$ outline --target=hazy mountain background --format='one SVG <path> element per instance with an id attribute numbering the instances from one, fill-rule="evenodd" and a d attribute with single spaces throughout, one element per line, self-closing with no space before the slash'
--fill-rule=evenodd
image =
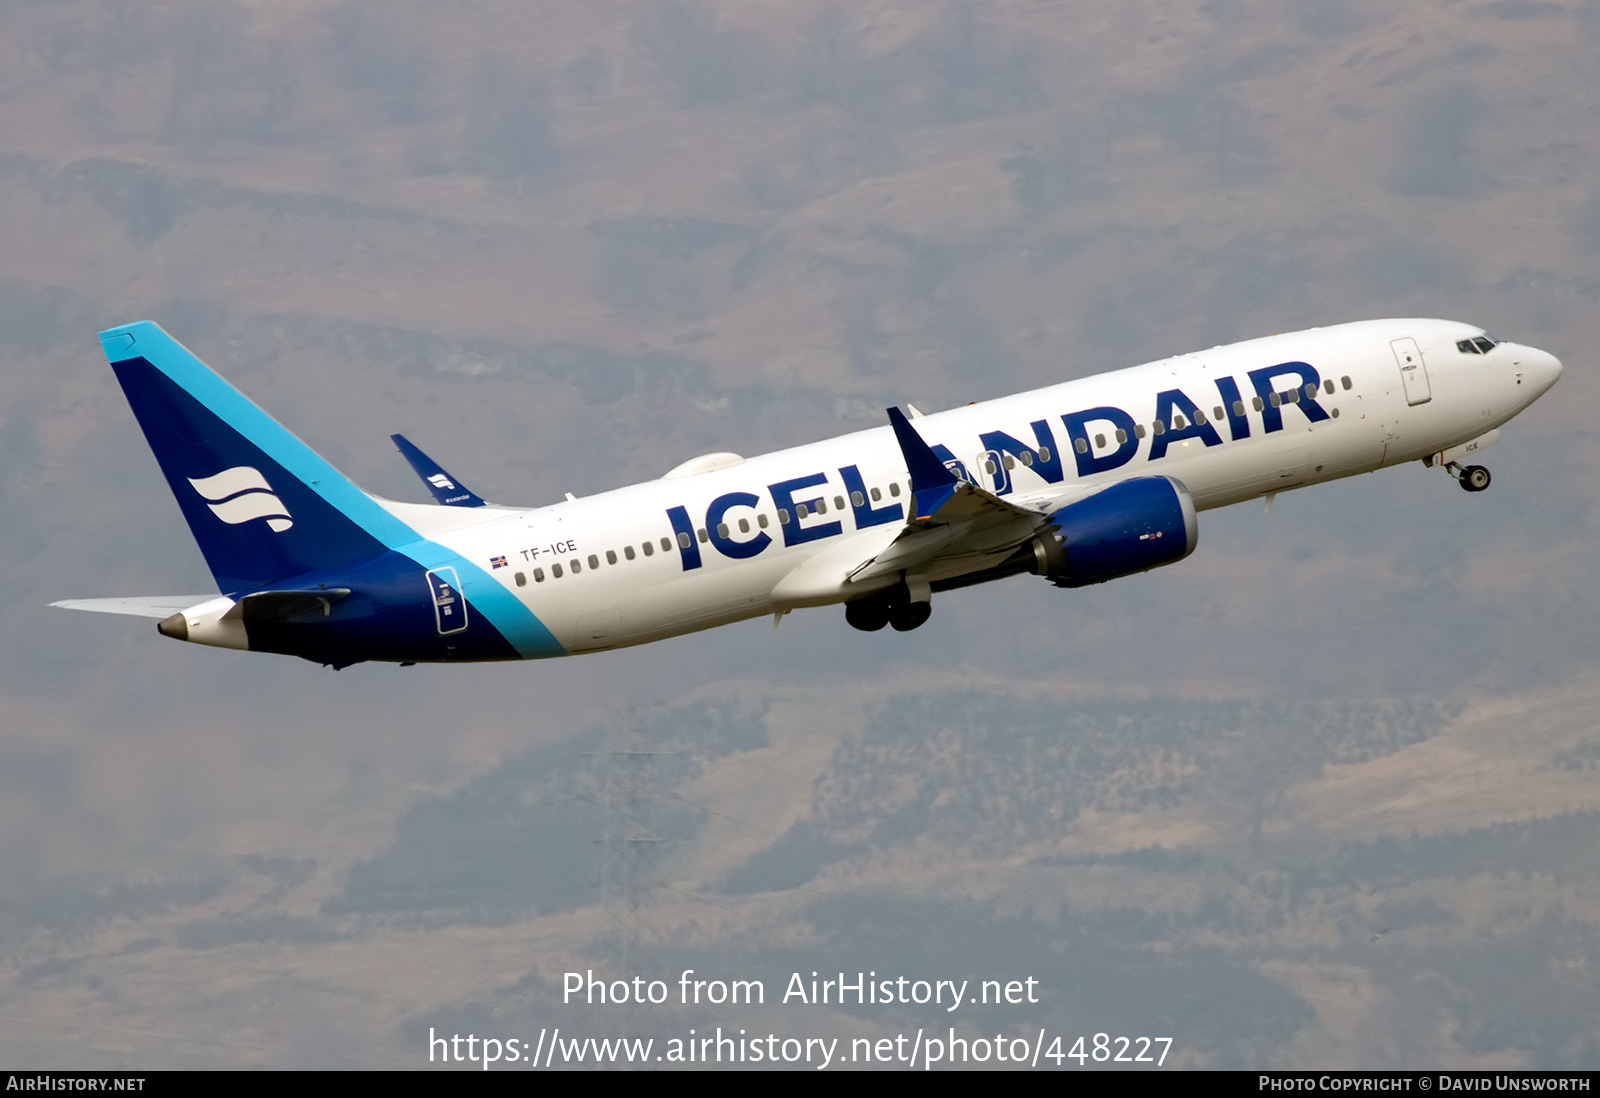
<path id="1" fill-rule="evenodd" d="M 1595 347 L 1600 318 L 1600 2 L 1025 3 L 145 3 L 10 1 L 0 11 L 0 543 L 11 577 L 0 598 L 0 1053 L 12 1066 L 416 1066 L 430 1028 L 532 1039 L 540 1026 L 669 1037 L 711 1023 L 798 1036 L 880 1035 L 952 1022 L 925 1009 L 605 1012 L 558 1005 L 563 971 L 786 977 L 803 969 L 1040 980 L 1041 1004 L 952 1018 L 958 1028 L 1171 1035 L 1177 1065 L 1595 1067 L 1600 1050 L 1600 632 Z M 1562 356 L 1567 375 L 1486 457 L 1495 485 L 1478 497 L 1415 465 L 1202 516 L 1200 550 L 1178 567 L 1075 593 L 1022 579 L 940 596 L 931 624 L 909 636 L 856 634 L 832 608 L 567 662 L 463 668 L 321 667 L 168 643 L 145 622 L 47 610 L 57 597 L 209 590 L 209 578 L 92 335 L 117 322 L 154 318 L 365 487 L 396 498 L 426 498 L 386 436 L 402 429 L 488 498 L 531 505 L 645 479 L 708 449 L 755 453 L 880 423 L 885 404 L 947 407 L 1221 342 L 1368 316 L 1466 319 Z"/>

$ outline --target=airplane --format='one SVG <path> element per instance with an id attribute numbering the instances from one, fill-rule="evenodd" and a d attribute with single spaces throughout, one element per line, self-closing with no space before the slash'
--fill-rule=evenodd
<path id="1" fill-rule="evenodd" d="M 98 338 L 222 594 L 63 600 L 54 607 L 154 617 L 163 636 L 205 645 L 294 655 L 338 669 L 360 662 L 429 663 L 545 658 L 636 645 L 759 616 L 842 603 L 847 624 L 861 630 L 913 630 L 928 621 L 934 593 L 1026 573 L 1070 589 L 1145 571 L 1186 558 L 1197 546 L 1199 512 L 1412 461 L 1448 471 L 1470 493 L 1489 487 L 1489 470 L 1470 461 L 1561 376 L 1561 361 L 1538 348 L 1495 340 L 1474 325 L 1435 319 L 1388 319 L 1350 323 L 1235 343 L 931 414 L 887 408 L 887 425 L 752 458 L 712 452 L 681 463 L 656 480 L 530 509 L 493 504 L 472 492 L 401 435 L 392 439 L 434 496 L 434 504 L 399 502 L 367 494 L 150 320 L 107 329 Z"/>

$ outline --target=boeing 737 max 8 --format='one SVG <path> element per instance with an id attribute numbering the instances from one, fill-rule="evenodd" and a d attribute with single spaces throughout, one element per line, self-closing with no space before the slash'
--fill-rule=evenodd
<path id="1" fill-rule="evenodd" d="M 99 339 L 223 595 L 67 600 L 54 606 L 156 617 L 163 635 L 208 645 L 291 654 L 338 667 L 365 660 L 438 662 L 551 657 L 641 643 L 800 607 L 840 603 L 854 628 L 912 630 L 927 621 L 934 592 L 1027 572 L 1066 588 L 1096 583 L 1181 560 L 1196 548 L 1197 512 L 1417 459 L 1451 472 L 1469 492 L 1488 487 L 1488 470 L 1467 462 L 1560 377 L 1561 362 L 1543 350 L 1490 339 L 1479 327 L 1441 320 L 1391 318 L 1256 339 L 925 416 L 888 409 L 889 425 L 749 459 L 723 452 L 696 458 L 649 482 L 529 510 L 487 504 L 401 436 L 394 439 L 439 503 L 423 505 L 387 501 L 364 492 L 150 321 L 106 330 Z"/>

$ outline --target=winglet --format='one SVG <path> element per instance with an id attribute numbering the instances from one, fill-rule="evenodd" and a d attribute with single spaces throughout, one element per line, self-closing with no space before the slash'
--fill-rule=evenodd
<path id="1" fill-rule="evenodd" d="M 401 434 L 394 434 L 389 436 L 440 505 L 472 507 L 486 506 L 486 502 L 463 485 Z"/>
<path id="2" fill-rule="evenodd" d="M 944 465 L 896 406 L 886 410 L 907 464 L 915 506 L 915 519 L 922 520 L 930 518 L 955 492 L 958 478 Z"/>

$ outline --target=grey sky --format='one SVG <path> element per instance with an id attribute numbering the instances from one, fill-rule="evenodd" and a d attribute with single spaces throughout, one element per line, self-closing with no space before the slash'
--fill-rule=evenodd
<path id="1" fill-rule="evenodd" d="M 603 3 L 468 6 L 74 1 L 0 7 L 0 543 L 12 571 L 0 605 L 0 1046 L 8 1063 L 31 1066 L 403 1066 L 425 1059 L 428 1027 L 643 1031 L 744 1023 L 734 1010 L 652 1017 L 568 1014 L 555 1000 L 566 967 L 770 975 L 839 967 L 1039 975 L 1051 997 L 1004 1026 L 1163 1031 L 1183 1064 L 1225 1066 L 1593 1066 L 1599 1046 L 1600 895 L 1595 889 L 1598 642 L 1593 346 L 1600 294 L 1594 118 L 1600 7 L 1591 3 L 1102 5 Z M 1466 319 L 1561 355 L 1567 375 L 1487 456 L 1494 488 L 1470 497 L 1435 471 L 1405 467 L 1201 516 L 1200 550 L 1176 568 L 1072 593 L 1018 579 L 940 596 L 930 625 L 911 635 L 858 634 L 827 609 L 583 659 L 508 667 L 347 669 L 170 644 L 143 623 L 47 610 L 53 598 L 209 590 L 207 573 L 92 336 L 111 323 L 153 318 L 370 491 L 425 498 L 386 436 L 403 430 L 483 496 L 528 505 L 650 478 L 705 450 L 758 452 L 877 424 L 886 404 L 948 407 L 1225 341 L 1368 316 Z M 819 1034 L 894 1031 L 924 1014 L 763 1013 L 751 1024 Z M 619 820 L 662 838 L 648 857 L 620 858 Z M 630 775 L 607 753 L 642 745 L 666 754 Z"/>

